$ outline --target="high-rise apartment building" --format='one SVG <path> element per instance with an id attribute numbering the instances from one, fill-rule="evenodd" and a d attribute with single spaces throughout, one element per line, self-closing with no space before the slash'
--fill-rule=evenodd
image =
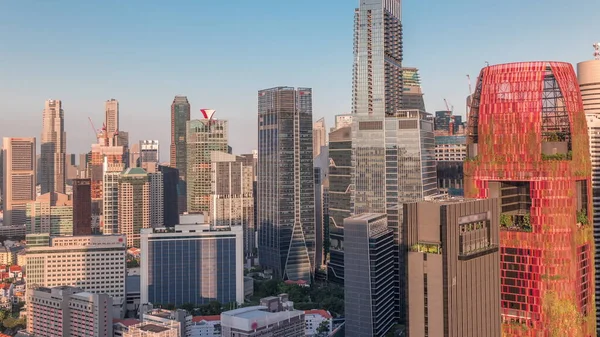
<path id="1" fill-rule="evenodd" d="M 555 62 L 525 62 L 490 66 L 482 69 L 478 78 L 468 122 L 467 149 L 468 157 L 465 163 L 465 196 L 475 198 L 500 197 L 501 311 L 505 336 L 522 336 L 525 329 L 528 335 L 588 336 L 596 333 L 593 296 L 593 271 L 594 261 L 592 227 L 589 218 L 591 214 L 591 186 L 590 153 L 585 115 L 575 73 L 571 64 Z"/>
<path id="2" fill-rule="evenodd" d="M 73 235 L 77 236 L 84 235 L 92 235 L 91 222 L 92 222 L 91 203 L 91 183 L 90 179 L 73 179 L 73 192 L 72 196 L 73 206 Z"/>
<path id="3" fill-rule="evenodd" d="M 327 144 L 327 138 L 326 140 L 327 135 L 325 123 L 325 119 L 321 118 L 313 124 L 313 157 L 317 157 L 320 154 L 321 148 Z"/>
<path id="4" fill-rule="evenodd" d="M 40 287 L 29 291 L 33 293 L 29 296 L 27 309 L 28 313 L 27 331 L 37 337 L 113 337 L 112 312 L 112 300 L 107 294 L 94 294 L 86 292 L 80 288 L 65 286 L 52 288 Z"/>
<path id="5" fill-rule="evenodd" d="M 186 177 L 187 199 L 187 209 L 188 213 L 197 213 L 208 212 L 210 208 L 211 184 L 211 151 L 228 152 L 228 122 L 225 120 L 216 120 L 211 117 L 200 120 L 194 120 L 187 122 L 187 132 L 186 136 L 187 146 L 187 170 Z"/>
<path id="6" fill-rule="evenodd" d="M 329 245 L 329 241 L 325 242 L 325 238 L 328 237 L 329 223 L 329 166 L 330 162 L 329 155 L 328 146 L 325 145 L 320 148 L 319 155 L 314 157 L 313 161 L 314 169 L 314 184 L 315 206 L 315 270 L 322 270 L 326 265 L 326 250 Z M 323 269 L 323 278 L 326 274 Z"/>
<path id="7" fill-rule="evenodd" d="M 65 193 L 66 173 L 65 163 L 66 157 L 66 133 L 64 129 L 64 112 L 62 108 L 62 104 L 60 100 L 47 100 L 45 103 L 45 108 L 43 112 L 43 128 L 41 136 L 41 149 L 40 164 L 38 168 L 40 171 L 39 175 L 41 188 L 41 194 L 52 192 Z"/>
<path id="8" fill-rule="evenodd" d="M 15 138 L 3 137 L 3 186 L 2 190 L 3 212 L 3 226 L 22 225 L 26 224 L 26 209 L 28 203 L 35 200 L 36 196 L 36 143 L 35 138 Z"/>
<path id="9" fill-rule="evenodd" d="M 577 64 L 578 78 L 584 109 L 586 115 L 588 131 L 592 169 L 592 196 L 593 210 L 600 210 L 600 57 L 595 60 L 585 61 Z M 600 303 L 600 271 L 600 250 L 596 249 L 595 256 L 595 288 L 596 308 Z M 600 211 L 595 211 L 593 214 L 594 238 L 596 242 L 600 242 Z M 597 331 L 600 333 L 600 312 L 596 316 Z M 600 43 L 596 46 L 600 50 Z"/>
<path id="10" fill-rule="evenodd" d="M 163 223 L 165 227 L 171 227 L 179 223 L 178 194 L 179 173 L 178 169 L 167 166 L 158 165 L 158 170 L 162 173 L 163 185 Z"/>
<path id="11" fill-rule="evenodd" d="M 445 136 L 435 136 L 435 154 L 437 165 L 437 171 L 438 187 L 440 191 L 447 192 L 452 195 L 463 195 L 464 186 L 463 165 L 466 155 L 466 136 L 462 135 L 447 135 Z"/>
<path id="12" fill-rule="evenodd" d="M 148 171 L 148 175 L 150 192 L 150 227 L 161 227 L 165 226 L 164 223 L 164 177 L 162 172 L 158 171 L 156 167 L 155 171 Z"/>
<path id="13" fill-rule="evenodd" d="M 120 177 L 124 169 L 124 165 L 122 163 L 110 164 L 106 160 L 103 169 L 102 192 L 102 225 L 100 226 L 103 234 L 115 234 L 119 233 L 119 183 Z"/>
<path id="14" fill-rule="evenodd" d="M 426 111 L 424 102 L 420 76 L 417 68 L 408 68 L 404 67 L 406 68 L 402 68 L 403 87 L 402 98 L 402 105 L 403 109 L 414 109 L 424 111 Z"/>
<path id="15" fill-rule="evenodd" d="M 470 200 L 441 197 L 404 205 L 404 227 L 408 251 L 407 309 L 409 336 L 488 337 L 500 337 L 500 276 L 498 199 Z"/>
<path id="16" fill-rule="evenodd" d="M 359 8 L 355 10 L 354 31 L 354 56 L 353 79 L 353 114 L 363 116 L 367 115 L 382 116 L 386 114 L 393 114 L 402 108 L 403 80 L 402 68 L 403 50 L 402 41 L 401 0 L 361 0 Z"/>
<path id="17" fill-rule="evenodd" d="M 103 126 L 106 133 L 116 135 L 120 129 L 119 128 L 119 104 L 118 100 L 114 99 L 110 99 L 105 102 L 105 121 Z"/>
<path id="18" fill-rule="evenodd" d="M 344 273 L 344 247 L 343 243 L 344 237 L 343 227 L 344 223 L 344 219 L 351 216 L 351 185 L 352 181 L 351 177 L 352 163 L 352 125 L 350 121 L 349 123 L 336 123 L 336 128 L 332 130 L 329 135 L 329 156 L 330 160 L 329 167 L 329 205 L 328 210 L 329 220 L 328 224 L 329 246 L 328 281 L 338 284 L 343 285 Z"/>
<path id="19" fill-rule="evenodd" d="M 125 169 L 127 164 L 126 149 L 122 146 L 112 146 L 100 144 L 92 144 L 92 148 L 90 162 L 88 168 L 90 172 L 88 176 L 89 176 L 91 180 L 92 198 L 93 202 L 101 201 L 103 197 L 103 187 L 104 163 L 106 162 L 109 167 L 114 167 L 114 171 L 120 169 L 121 171 Z"/>
<path id="20" fill-rule="evenodd" d="M 143 140 L 139 142 L 140 152 L 140 161 L 143 165 L 143 163 L 157 163 L 160 161 L 159 150 L 159 144 L 158 140 Z"/>
<path id="21" fill-rule="evenodd" d="M 73 202 L 68 195 L 54 192 L 50 192 L 39 196 L 35 199 L 37 200 L 28 203 L 26 213 L 27 217 L 26 226 L 26 232 L 29 234 L 48 233 L 53 236 L 73 235 Z"/>
<path id="22" fill-rule="evenodd" d="M 151 214 L 150 210 L 151 198 L 150 180 L 147 172 L 140 168 L 129 168 L 121 174 L 119 178 L 118 197 L 118 217 L 119 233 L 127 235 L 127 243 L 128 247 L 140 247 L 140 230 L 143 228 L 150 228 Z"/>
<path id="23" fill-rule="evenodd" d="M 212 190 L 210 206 L 210 220 L 213 225 L 219 227 L 227 226 L 228 227 L 239 226 L 243 228 L 244 250 L 244 256 L 248 259 L 255 256 L 255 239 L 253 187 L 253 179 L 254 175 L 252 165 L 247 163 L 243 157 L 237 156 L 222 152 L 211 152 L 211 174 Z"/>
<path id="24" fill-rule="evenodd" d="M 99 294 L 106 294 L 112 297 L 114 306 L 119 307 L 123 305 L 125 300 L 126 254 L 125 235 L 102 235 L 100 236 L 64 236 L 47 239 L 45 244 L 27 245 L 27 287 L 28 291 L 37 287 L 54 287 L 67 285 L 79 287 L 90 293 Z"/>
<path id="25" fill-rule="evenodd" d="M 346 335 L 354 337 L 384 336 L 396 322 L 397 318 L 395 309 L 397 292 L 393 290 L 396 282 L 394 273 L 397 247 L 394 242 L 394 233 L 388 227 L 386 214 L 365 213 L 344 219 L 344 242 L 346 246 L 344 251 L 345 267 L 344 291 L 345 299 Z"/>
<path id="26" fill-rule="evenodd" d="M 311 281 L 315 268 L 315 223 L 312 130 L 312 88 L 277 87 L 258 91 L 258 138 L 257 211 L 258 243 L 260 264 L 273 270 L 276 276 L 286 279 Z"/>
<path id="27" fill-rule="evenodd" d="M 140 167 L 141 165 L 141 155 L 140 144 L 138 143 L 134 143 L 129 150 L 128 158 L 128 167 Z"/>
<path id="28" fill-rule="evenodd" d="M 178 225 L 173 228 L 155 228 L 143 229 L 141 235 L 141 305 L 151 303 L 155 305 L 173 304 L 177 306 L 187 303 L 197 305 L 206 304 L 212 301 L 216 300 L 222 303 L 244 303 L 243 244 L 243 232 L 241 227 L 232 227 L 231 230 L 213 229 L 208 225 Z"/>

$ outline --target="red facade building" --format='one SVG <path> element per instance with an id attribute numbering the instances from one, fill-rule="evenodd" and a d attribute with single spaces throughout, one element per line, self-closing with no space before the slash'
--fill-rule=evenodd
<path id="1" fill-rule="evenodd" d="M 468 118 L 469 123 L 467 136 L 468 156 L 464 168 L 466 197 L 480 198 L 495 197 L 500 198 L 501 295 L 503 330 L 504 336 L 595 336 L 594 273 L 594 246 L 591 221 L 591 169 L 586 121 L 576 76 L 571 64 L 552 62 L 527 62 L 491 66 L 481 69 Z"/>

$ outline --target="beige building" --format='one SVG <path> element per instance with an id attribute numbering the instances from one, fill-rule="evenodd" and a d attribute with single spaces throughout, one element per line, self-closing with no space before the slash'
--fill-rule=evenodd
<path id="1" fill-rule="evenodd" d="M 3 182 L 2 195 L 4 215 L 3 216 L 3 226 L 24 225 L 26 221 L 26 211 L 27 203 L 35 200 L 36 194 L 36 142 L 35 138 L 14 138 L 4 137 L 3 142 Z"/>
<path id="2" fill-rule="evenodd" d="M 212 152 L 211 157 L 212 193 L 210 207 L 210 220 L 213 225 L 218 226 L 239 226 L 243 228 L 244 248 L 245 259 L 254 256 L 255 244 L 254 206 L 253 189 L 254 174 L 253 171 L 253 163 L 248 161 L 243 157 L 221 152 Z"/>
<path id="3" fill-rule="evenodd" d="M 226 120 L 204 119 L 188 121 L 186 125 L 187 129 L 186 139 L 187 143 L 187 168 L 186 172 L 187 178 L 187 209 L 188 213 L 195 214 L 208 212 L 210 208 L 211 186 L 211 152 L 215 151 L 222 152 L 228 152 L 228 124 Z"/>
<path id="4" fill-rule="evenodd" d="M 113 332 L 112 318 L 111 314 L 112 300 L 107 294 L 94 294 L 86 292 L 79 288 L 66 286 L 52 288 L 41 287 L 31 291 L 31 295 L 28 298 L 28 307 L 27 331 L 37 337 L 113 337 Z"/>
<path id="5" fill-rule="evenodd" d="M 578 80 L 582 97 L 585 114 L 600 114 L 600 59 L 596 59 L 577 63 L 577 70 Z"/>
<path id="6" fill-rule="evenodd" d="M 326 138 L 327 134 L 326 129 L 324 117 L 313 123 L 313 157 L 317 157 L 321 151 L 321 147 L 327 144 Z"/>
<path id="7" fill-rule="evenodd" d="M 73 203 L 69 196 L 62 193 L 50 192 L 37 197 L 35 201 L 28 203 L 26 212 L 27 218 L 26 225 L 28 234 L 41 233 L 49 233 L 54 236 L 67 235 L 73 235 Z"/>
<path id="8" fill-rule="evenodd" d="M 37 286 L 52 287 L 67 285 L 79 287 L 90 293 L 101 294 L 107 294 L 112 297 L 116 307 L 123 304 L 125 297 L 126 258 L 126 241 L 124 235 L 104 235 L 102 236 L 67 236 L 50 238 L 49 242 L 40 241 L 30 245 L 28 235 L 27 260 L 27 288 L 31 289 Z"/>
<path id="9" fill-rule="evenodd" d="M 65 160 L 66 162 L 66 133 L 64 129 L 64 112 L 62 108 L 62 102 L 59 100 L 46 100 L 43 115 L 43 127 L 41 137 L 41 145 L 40 166 L 38 167 L 41 187 L 41 194 L 53 192 L 65 193 L 66 173 Z"/>
<path id="10" fill-rule="evenodd" d="M 140 168 L 129 168 L 121 174 L 119 179 L 118 212 L 118 219 L 119 233 L 127 235 L 127 247 L 140 247 L 140 229 L 150 227 L 150 181 L 147 172 Z"/>
<path id="11" fill-rule="evenodd" d="M 119 129 L 119 104 L 118 100 L 114 99 L 110 99 L 105 102 L 105 121 L 104 126 L 105 130 L 108 134 L 112 134 L 116 133 Z"/>

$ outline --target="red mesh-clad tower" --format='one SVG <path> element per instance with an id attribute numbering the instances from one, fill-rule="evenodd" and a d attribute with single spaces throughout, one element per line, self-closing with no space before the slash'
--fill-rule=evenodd
<path id="1" fill-rule="evenodd" d="M 495 197 L 500 198 L 501 295 L 504 336 L 595 336 L 594 277 L 594 246 L 591 224 L 591 170 L 586 122 L 576 76 L 571 64 L 552 62 L 527 62 L 491 66 L 481 69 L 469 116 L 468 155 L 464 168 L 466 197 L 478 198 Z"/>

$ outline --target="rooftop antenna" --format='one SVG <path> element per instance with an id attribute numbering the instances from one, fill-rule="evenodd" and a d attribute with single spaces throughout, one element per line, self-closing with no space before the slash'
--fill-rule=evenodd
<path id="1" fill-rule="evenodd" d="M 593 46 L 595 50 L 594 54 L 595 60 L 600 60 L 600 42 L 593 44 Z"/>

